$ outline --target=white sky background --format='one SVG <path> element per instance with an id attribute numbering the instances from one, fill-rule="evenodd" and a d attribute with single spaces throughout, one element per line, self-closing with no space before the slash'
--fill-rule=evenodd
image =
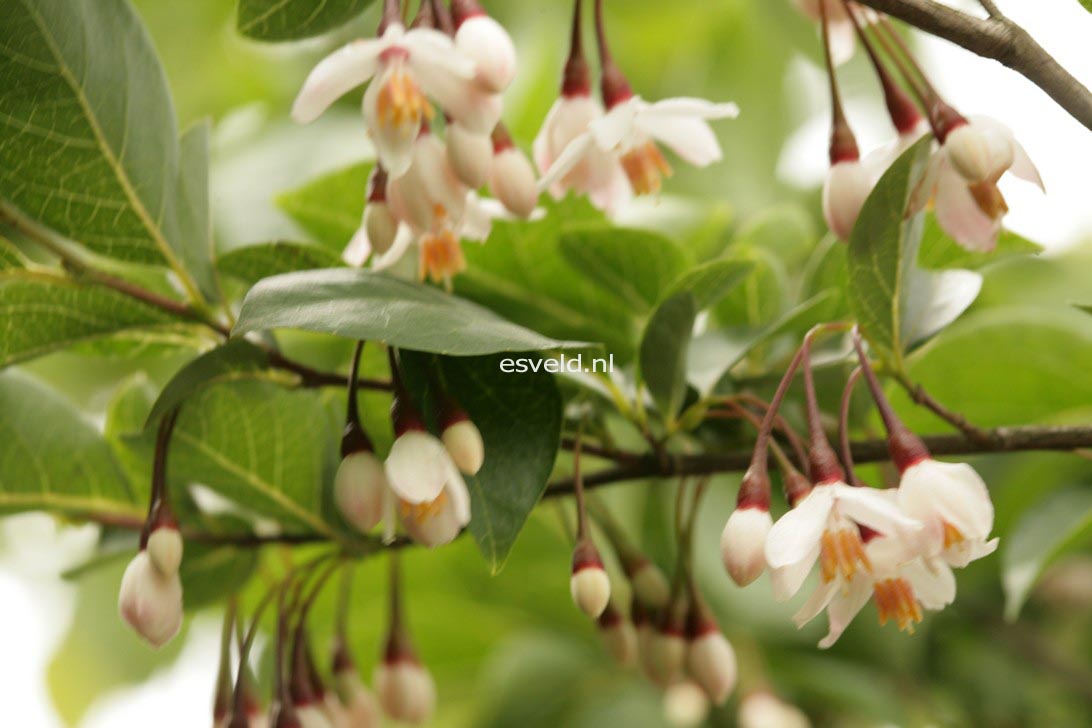
<path id="1" fill-rule="evenodd" d="M 1049 189 L 1045 197 L 1029 185 L 1013 184 L 1006 189 L 1011 209 L 1008 221 L 1013 230 L 1054 248 L 1092 236 L 1092 206 L 1088 199 L 1088 178 L 1092 165 L 1092 135 L 1027 80 L 993 62 L 978 58 L 948 43 L 929 38 L 922 45 L 923 59 L 938 88 L 962 113 L 991 115 L 1009 125 L 1038 165 Z M 5 548 L 0 554 L 0 646 L 0 685 L 4 686 L 2 722 L 32 728 L 62 728 L 51 706 L 45 682 L 45 670 L 54 649 L 65 634 L 74 609 L 74 588 L 61 584 L 57 574 L 90 550 L 95 532 L 89 527 L 59 533 L 47 517 L 34 515 L 7 519 L 0 526 Z M 180 659 L 173 667 L 151 676 L 145 684 L 104 695 L 91 709 L 81 728 L 131 728 L 146 724 L 139 719 L 155 713 L 157 728 L 191 728 L 208 724 L 219 627 L 208 622 L 194 625 Z M 997 0 L 1001 9 L 1022 25 L 1085 85 L 1092 86 L 1092 58 L 1087 44 L 1092 35 L 1092 16 L 1074 0 Z M 829 122 L 825 85 L 818 69 L 801 63 L 789 81 L 795 94 L 805 82 L 814 118 L 789 140 L 780 172 L 787 181 L 814 188 L 825 174 L 825 153 Z M 851 99 L 849 110 L 864 148 L 884 142 L 888 127 L 876 95 Z"/>

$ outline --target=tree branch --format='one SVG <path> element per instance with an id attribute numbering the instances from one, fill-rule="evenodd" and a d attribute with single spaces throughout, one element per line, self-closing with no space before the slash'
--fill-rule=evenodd
<path id="1" fill-rule="evenodd" d="M 1092 93 L 1037 43 L 1027 31 L 1000 13 L 992 3 L 983 3 L 991 17 L 985 19 L 976 17 L 931 0 L 856 0 L 861 4 L 890 15 L 933 35 L 945 39 L 981 56 L 995 60 L 1023 75 L 1050 96 L 1055 102 L 1086 127 L 1092 130 Z"/>

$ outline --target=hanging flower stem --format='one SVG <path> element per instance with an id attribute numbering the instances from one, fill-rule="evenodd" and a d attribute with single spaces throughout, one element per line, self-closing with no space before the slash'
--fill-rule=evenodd
<path id="1" fill-rule="evenodd" d="M 829 24 L 825 0 L 819 3 L 821 21 L 824 58 L 829 81 L 832 106 L 832 132 L 829 153 L 831 165 L 845 161 L 854 161 L 860 158 L 859 149 L 854 135 L 845 115 L 831 51 Z"/>
<path id="2" fill-rule="evenodd" d="M 862 373 L 861 367 L 857 367 L 853 370 L 848 378 L 842 394 L 839 417 L 839 444 L 842 463 L 846 473 L 847 483 L 854 486 L 860 486 L 861 482 L 856 478 L 849 436 L 849 412 L 854 388 Z"/>
<path id="3" fill-rule="evenodd" d="M 845 9 L 852 22 L 857 35 L 866 51 L 880 81 L 889 115 L 899 134 L 906 134 L 913 131 L 918 125 L 922 117 L 914 103 L 906 93 L 894 80 L 878 54 L 871 40 L 864 30 L 851 0 L 842 0 Z M 924 105 L 925 99 L 919 94 L 919 100 Z"/>

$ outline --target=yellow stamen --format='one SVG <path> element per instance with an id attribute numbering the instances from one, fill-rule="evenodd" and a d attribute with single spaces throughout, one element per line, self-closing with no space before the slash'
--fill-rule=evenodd
<path id="1" fill-rule="evenodd" d="M 923 619 L 921 608 L 913 592 L 912 586 L 903 578 L 881 580 L 874 584 L 874 598 L 878 611 L 880 624 L 885 625 L 889 620 L 893 620 L 897 623 L 900 630 L 914 634 L 914 623 L 920 623 Z"/>
<path id="2" fill-rule="evenodd" d="M 379 92 L 376 103 L 379 122 L 381 126 L 398 127 L 405 125 L 419 126 L 422 120 L 432 120 L 434 113 L 431 105 L 410 74 L 402 70 L 394 70 L 388 76 Z"/>
<path id="3" fill-rule="evenodd" d="M 420 256 L 419 277 L 423 279 L 427 277 L 434 282 L 438 283 L 450 281 L 451 278 L 466 269 L 466 261 L 459 240 L 450 229 L 446 228 L 437 233 L 429 233 L 422 237 L 420 243 Z"/>
<path id="4" fill-rule="evenodd" d="M 969 185 L 968 188 L 980 210 L 992 220 L 996 220 L 1008 212 L 1008 206 L 1002 194 L 994 181 L 987 180 L 979 183 Z"/>
<path id="5" fill-rule="evenodd" d="M 440 514 L 442 511 L 447 499 L 446 491 L 441 491 L 440 495 L 434 500 L 415 504 L 402 500 L 399 501 L 400 512 L 403 519 L 409 519 L 419 525 L 428 520 Z"/>
<path id="6" fill-rule="evenodd" d="M 947 521 L 943 521 L 943 543 L 945 550 L 964 541 L 965 537 L 959 529 Z"/>
<path id="7" fill-rule="evenodd" d="M 847 580 L 852 579 L 860 567 L 871 573 L 872 566 L 866 553 L 857 528 L 852 527 L 831 531 L 824 531 L 821 538 L 820 566 L 823 581 L 828 583 L 840 574 Z"/>
<path id="8" fill-rule="evenodd" d="M 669 177 L 673 175 L 673 170 L 656 145 L 650 141 L 633 148 L 621 157 L 621 163 L 636 195 L 654 194 L 660 192 L 663 176 Z"/>

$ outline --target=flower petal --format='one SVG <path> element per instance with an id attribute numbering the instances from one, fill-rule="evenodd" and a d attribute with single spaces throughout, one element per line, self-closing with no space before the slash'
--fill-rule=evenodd
<path id="1" fill-rule="evenodd" d="M 912 518 L 903 512 L 895 499 L 878 490 L 866 487 L 854 487 L 842 484 L 829 486 L 835 489 L 835 495 L 839 512 L 860 524 L 886 535 L 905 535 L 919 533 L 923 526 L 921 522 Z"/>
<path id="2" fill-rule="evenodd" d="M 723 156 L 720 146 L 710 126 L 700 118 L 677 116 L 651 116 L 639 115 L 635 122 L 638 128 L 648 135 L 662 142 L 683 159 L 694 166 L 703 167 L 721 160 Z"/>
<path id="3" fill-rule="evenodd" d="M 635 123 L 638 113 L 646 107 L 645 103 L 639 96 L 635 96 L 614 106 L 602 117 L 592 122 L 589 127 L 595 138 L 596 144 L 602 149 L 608 151 L 617 151 L 633 146 L 635 139 Z"/>
<path id="4" fill-rule="evenodd" d="M 922 520 L 937 517 L 957 528 L 965 538 L 982 540 L 988 537 L 994 522 L 994 508 L 984 481 L 972 467 L 965 463 L 949 463 L 928 459 L 908 468 L 901 479 L 899 490 L 900 503 L 905 511 Z"/>
<path id="5" fill-rule="evenodd" d="M 956 596 L 956 580 L 950 567 L 946 564 L 934 561 L 927 565 L 921 559 L 904 566 L 903 573 L 912 586 L 916 598 L 925 608 L 934 611 L 942 609 L 953 602 Z"/>
<path id="6" fill-rule="evenodd" d="M 739 115 L 739 108 L 737 104 L 729 102 L 719 103 L 695 97 L 676 97 L 662 100 L 646 105 L 640 112 L 641 117 L 682 117 L 704 119 L 717 119 L 734 118 Z"/>
<path id="7" fill-rule="evenodd" d="M 1000 219 L 994 220 L 981 211 L 964 179 L 943 161 L 938 173 L 935 200 L 936 217 L 941 228 L 966 249 L 973 251 L 988 252 L 994 248 L 1001 228 Z"/>
<path id="8" fill-rule="evenodd" d="M 363 111 L 365 119 L 375 145 L 377 157 L 387 171 L 389 180 L 397 180 L 407 172 L 413 160 L 414 152 L 414 144 L 421 127 L 420 122 L 393 124 L 381 120 L 378 111 L 378 97 L 385 82 L 386 74 L 372 82 L 365 93 L 363 101 Z"/>
<path id="9" fill-rule="evenodd" d="M 781 517 L 774 524 L 767 539 L 765 552 L 768 564 L 775 569 L 799 563 L 817 549 L 834 503 L 832 494 L 828 488 L 817 487 L 796 506 Z"/>
<path id="10" fill-rule="evenodd" d="M 817 587 L 808 600 L 792 618 L 797 628 L 801 628 L 821 613 L 831 602 L 844 585 L 839 578 L 822 584 Z"/>
<path id="11" fill-rule="evenodd" d="M 871 579 L 860 577 L 849 582 L 845 591 L 836 596 L 829 605 L 827 610 L 829 622 L 829 630 L 827 635 L 817 645 L 824 650 L 833 645 L 872 596 L 872 589 L 873 585 Z"/>
<path id="12" fill-rule="evenodd" d="M 806 554 L 799 562 L 781 567 L 770 569 L 771 585 L 775 601 L 782 602 L 791 598 L 798 592 L 805 582 L 820 554 L 820 546 L 817 542 L 813 549 Z"/>
<path id="13" fill-rule="evenodd" d="M 545 174 L 539 179 L 538 186 L 539 190 L 546 190 L 560 180 L 583 160 L 593 149 L 595 145 L 594 135 L 589 131 L 573 139 L 558 156 Z"/>
<path id="14" fill-rule="evenodd" d="M 299 123 L 308 123 L 314 120 L 336 100 L 353 88 L 364 83 L 375 74 L 378 68 L 380 53 L 389 45 L 382 39 L 353 41 L 322 60 L 310 73 L 293 105 L 292 118 Z"/>
<path id="15" fill-rule="evenodd" d="M 1034 184 L 1044 192 L 1046 191 L 1044 182 L 1036 166 L 1022 145 L 1014 139 L 1012 143 L 1014 156 L 1013 163 L 1009 171 L 1017 177 Z"/>
<path id="16" fill-rule="evenodd" d="M 392 446 L 385 464 L 385 471 L 391 488 L 401 499 L 413 504 L 430 502 L 436 499 L 444 489 L 447 478 L 450 459 L 441 441 L 428 433 L 420 431 L 409 431 L 399 436 Z"/>

